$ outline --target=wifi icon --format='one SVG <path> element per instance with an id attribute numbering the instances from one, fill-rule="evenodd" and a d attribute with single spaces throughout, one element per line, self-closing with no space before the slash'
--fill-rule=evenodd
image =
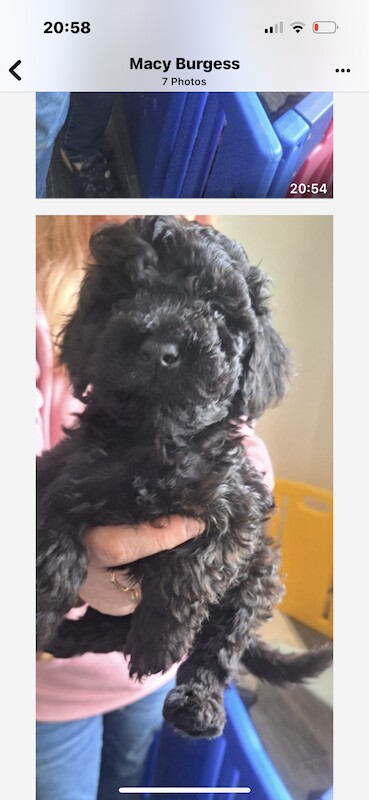
<path id="1" fill-rule="evenodd" d="M 305 23 L 301 22 L 295 22 L 291 23 L 291 26 L 296 33 L 300 33 L 304 26 L 305 28 Z"/>

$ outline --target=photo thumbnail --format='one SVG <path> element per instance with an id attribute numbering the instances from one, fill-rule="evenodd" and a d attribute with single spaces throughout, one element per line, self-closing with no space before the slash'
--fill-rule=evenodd
<path id="1" fill-rule="evenodd" d="M 36 197 L 138 198 L 331 198 L 333 194 L 333 94 L 329 92 L 290 93 L 278 92 L 244 92 L 78 93 L 56 93 L 36 94 Z"/>
<path id="2" fill-rule="evenodd" d="M 176 787 L 169 796 L 182 796 L 177 787 L 229 787 L 225 796 L 249 796 L 267 800 L 327 800 L 332 782 L 333 494 L 332 485 L 333 218 L 328 214 L 160 216 L 48 215 L 36 216 L 37 317 L 38 549 L 38 660 L 37 665 L 38 789 L 70 789 L 71 798 L 87 785 L 90 797 L 130 796 L 137 787 Z M 196 800 L 217 794 L 206 788 L 193 791 Z M 75 753 L 82 744 L 87 755 L 82 765 Z M 161 793 L 142 789 L 153 800 Z"/>

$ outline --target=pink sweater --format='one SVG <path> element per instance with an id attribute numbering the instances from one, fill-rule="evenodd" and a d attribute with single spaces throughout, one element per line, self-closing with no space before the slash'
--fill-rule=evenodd
<path id="1" fill-rule="evenodd" d="M 116 652 L 109 654 L 87 654 L 69 659 L 53 659 L 37 662 L 37 719 L 41 721 L 66 721 L 104 713 L 125 706 L 149 694 L 175 676 L 178 665 L 173 666 L 167 673 L 148 677 L 139 683 L 129 677 L 127 661 L 122 654 Z M 37 453 L 56 445 L 62 434 L 62 426 L 71 421 L 73 412 L 80 410 L 80 403 L 74 399 L 67 384 L 62 376 L 52 371 L 52 351 L 46 319 L 39 304 L 37 310 L 37 332 L 36 336 L 37 358 L 36 395 L 37 399 L 36 413 Z M 270 459 L 265 445 L 244 422 L 243 427 L 247 452 L 255 467 L 261 471 L 268 486 L 273 487 L 273 474 Z M 83 613 L 84 608 L 74 611 L 78 614 Z"/>

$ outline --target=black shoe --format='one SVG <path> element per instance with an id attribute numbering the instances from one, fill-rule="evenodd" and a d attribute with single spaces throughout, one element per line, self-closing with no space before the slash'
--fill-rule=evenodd
<path id="1" fill-rule="evenodd" d="M 114 198 L 121 197 L 121 191 L 111 165 L 101 151 L 82 161 L 82 166 L 79 168 L 71 161 L 63 149 L 61 149 L 61 156 L 68 169 L 74 175 L 78 188 L 80 197 L 89 198 Z"/>

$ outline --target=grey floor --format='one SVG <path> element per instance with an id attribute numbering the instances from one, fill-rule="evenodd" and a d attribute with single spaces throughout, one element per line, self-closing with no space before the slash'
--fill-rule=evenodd
<path id="1" fill-rule="evenodd" d="M 313 800 L 320 797 L 333 783 L 333 718 L 332 707 L 306 688 L 300 687 L 284 689 L 259 683 L 256 686 L 256 701 L 247 708 L 265 748 L 286 787 L 294 800 Z M 326 641 L 325 637 L 298 623 L 292 623 L 299 637 L 308 648 Z M 237 688 L 247 707 L 250 695 L 247 689 L 247 679 L 243 680 L 241 675 Z"/>

